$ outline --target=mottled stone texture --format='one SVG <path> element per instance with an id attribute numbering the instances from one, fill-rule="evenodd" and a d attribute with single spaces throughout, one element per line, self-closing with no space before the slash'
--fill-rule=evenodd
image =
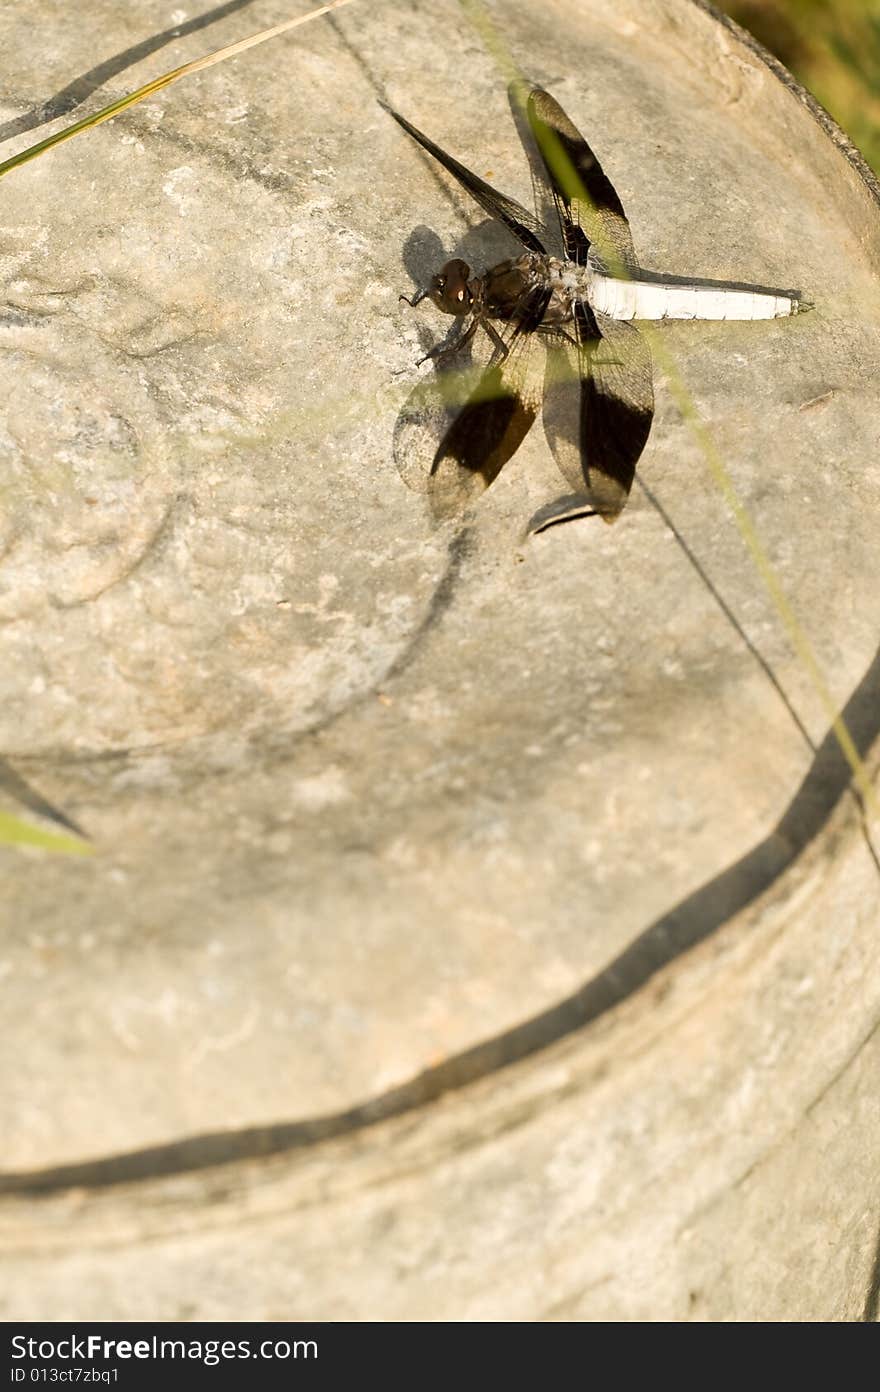
<path id="1" fill-rule="evenodd" d="M 448 327 L 431 308 L 397 301 L 450 253 L 481 266 L 511 247 L 381 111 L 378 94 L 504 191 L 528 201 L 529 179 L 497 67 L 453 0 L 422 7 L 393 3 L 348 9 L 181 85 L 4 179 L 0 244 L 0 753 L 0 806 L 15 812 L 43 797 L 94 838 L 88 861 L 0 852 L 5 1062 L 0 1108 L 4 1171 L 45 1181 L 46 1198 L 11 1194 L 2 1213 L 18 1276 L 3 1285 L 3 1317 L 860 1318 L 869 1308 L 877 1229 L 878 868 L 822 706 L 659 367 L 656 420 L 629 508 L 613 529 L 587 520 L 522 541 L 527 517 L 562 489 L 539 427 L 463 526 L 436 526 L 394 469 L 390 437 L 422 352 Z M 815 312 L 771 324 L 675 324 L 660 330 L 870 768 L 877 767 L 880 495 L 880 217 L 874 193 L 803 100 L 717 19 L 685 0 L 506 0 L 493 8 L 518 62 L 551 90 L 593 143 L 627 208 L 641 262 L 653 270 L 802 289 Z M 103 0 L 78 17 L 54 0 L 0 12 L 0 126 L 9 154 L 173 65 L 290 15 L 283 1 L 222 7 L 214 22 L 153 44 L 181 16 L 155 0 Z M 283 1126 L 355 1108 L 323 1129 Z M 289 1140 L 306 1148 L 257 1161 Z"/>

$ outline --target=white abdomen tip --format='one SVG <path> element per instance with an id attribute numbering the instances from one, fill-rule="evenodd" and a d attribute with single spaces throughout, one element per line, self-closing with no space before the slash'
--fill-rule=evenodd
<path id="1" fill-rule="evenodd" d="M 642 319 L 647 320 L 682 319 L 750 321 L 786 317 L 799 312 L 803 304 L 796 293 L 754 291 L 694 284 L 678 284 L 633 280 L 622 280 L 596 273 L 591 278 L 588 290 L 589 302 L 595 310 L 612 318 L 623 320 Z"/>

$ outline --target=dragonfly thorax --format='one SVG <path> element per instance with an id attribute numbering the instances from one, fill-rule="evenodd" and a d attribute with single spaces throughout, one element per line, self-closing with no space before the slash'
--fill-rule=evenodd
<path id="1" fill-rule="evenodd" d="M 499 263 L 479 278 L 478 306 L 487 317 L 515 322 L 531 322 L 531 327 L 562 325 L 572 320 L 575 301 L 586 294 L 582 270 L 576 263 L 537 253 L 527 252 L 521 256 Z M 539 319 L 535 322 L 535 304 L 541 304 Z"/>
<path id="2" fill-rule="evenodd" d="M 483 320 L 487 318 L 513 322 L 532 319 L 535 294 L 539 295 L 545 307 L 538 320 L 542 326 L 561 325 L 572 320 L 575 300 L 586 297 L 588 271 L 574 262 L 532 252 L 502 261 L 481 274 L 472 274 L 468 263 L 459 258 L 451 259 L 432 277 L 428 289 L 420 292 L 412 304 L 427 296 L 442 312 L 458 317 L 473 314 Z"/>

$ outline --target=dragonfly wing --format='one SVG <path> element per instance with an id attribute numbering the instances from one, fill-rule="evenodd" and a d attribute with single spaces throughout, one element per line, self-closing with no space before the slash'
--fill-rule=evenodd
<path id="1" fill-rule="evenodd" d="M 577 306 L 576 319 L 579 342 L 576 348 L 565 343 L 554 344 L 548 349 L 544 399 L 544 429 L 555 460 L 573 493 L 608 522 L 616 520 L 626 503 L 638 461 L 650 433 L 653 416 L 653 389 L 650 347 L 631 323 L 608 319 Z M 539 530 L 552 523 L 546 521 L 530 529 Z M 589 509 L 585 506 L 578 509 L 581 516 Z"/>
<path id="2" fill-rule="evenodd" d="M 548 177 L 546 168 L 530 125 L 527 108 L 527 98 L 532 89 L 531 85 L 521 81 L 516 81 L 509 84 L 508 95 L 511 113 L 520 142 L 527 157 L 531 178 L 534 209 L 542 228 L 542 237 L 546 249 L 550 254 L 561 258 L 580 259 L 572 256 L 570 245 L 563 235 L 563 227 L 558 196 Z M 585 238 L 584 259 L 588 245 Z"/>
<path id="3" fill-rule="evenodd" d="M 398 113 L 386 106 L 384 108 L 410 136 L 439 162 L 470 194 L 483 209 L 506 226 L 526 249 L 543 255 L 545 231 L 537 219 L 517 202 L 496 190 L 443 150 Z"/>
<path id="4" fill-rule="evenodd" d="M 542 382 L 533 335 L 513 335 L 507 357 L 500 361 L 492 360 L 484 369 L 449 369 L 419 383 L 406 401 L 395 426 L 393 449 L 398 469 L 408 487 L 427 495 L 433 516 L 439 521 L 458 515 L 488 487 L 521 444 L 540 407 Z"/>
<path id="5" fill-rule="evenodd" d="M 569 256 L 582 263 L 590 246 L 613 274 L 632 272 L 638 266 L 628 221 L 618 194 L 590 147 L 553 97 L 539 87 L 524 87 L 520 83 L 513 99 L 524 102 L 529 124 L 551 181 L 563 236 Z"/>
<path id="6" fill-rule="evenodd" d="M 599 511 L 607 521 L 614 521 L 625 505 L 634 478 L 636 466 L 650 433 L 654 413 L 653 372 L 650 348 L 644 337 L 631 323 L 610 319 L 578 305 L 576 311 L 582 369 L 581 410 L 581 445 L 583 470 Z"/>
<path id="7" fill-rule="evenodd" d="M 543 403 L 543 426 L 547 440 L 557 466 L 574 494 L 583 495 L 588 485 L 584 470 L 581 444 L 582 378 L 583 365 L 579 346 L 561 339 L 550 339 L 547 346 Z"/>

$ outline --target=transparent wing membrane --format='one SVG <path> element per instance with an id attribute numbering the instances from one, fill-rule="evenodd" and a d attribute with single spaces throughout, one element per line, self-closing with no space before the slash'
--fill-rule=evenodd
<path id="1" fill-rule="evenodd" d="M 521 91 L 517 99 L 524 100 L 529 122 L 554 190 L 557 209 L 568 253 L 571 259 L 584 263 L 590 245 L 613 273 L 632 271 L 638 266 L 627 217 L 617 193 L 590 147 L 553 97 L 540 88 L 532 87 L 526 96 Z"/>
<path id="2" fill-rule="evenodd" d="M 407 399 L 396 423 L 393 445 L 395 463 L 407 487 L 427 495 L 433 516 L 440 521 L 458 515 L 483 493 L 519 447 L 540 409 L 543 379 L 540 348 L 536 335 L 512 334 L 508 356 L 481 369 L 472 366 L 447 368 L 418 383 Z"/>
<path id="3" fill-rule="evenodd" d="M 395 112 L 390 112 L 399 125 L 455 178 L 485 211 L 505 225 L 528 252 L 467 281 L 471 319 L 462 341 L 484 328 L 496 349 L 484 371 L 445 372 L 415 388 L 402 412 L 395 438 L 395 457 L 405 482 L 428 493 L 436 516 L 452 516 L 488 487 L 521 443 L 543 401 L 544 425 L 549 446 L 571 492 L 535 515 L 534 531 L 570 517 L 595 513 L 613 522 L 624 508 L 653 420 L 652 360 L 648 343 L 629 320 L 666 318 L 751 319 L 782 317 L 806 307 L 796 292 L 655 277 L 639 268 L 628 222 L 620 198 L 590 147 L 554 98 L 540 88 L 520 81 L 509 87 L 511 108 L 526 149 L 535 146 L 540 159 L 532 159 L 534 189 L 540 210 L 555 208 L 565 259 L 553 260 L 544 249 L 558 245 L 557 235 L 519 204 L 480 179 Z M 531 350 L 538 339 L 547 350 L 546 355 Z"/>
<path id="4" fill-rule="evenodd" d="M 385 109 L 407 133 L 457 179 L 483 209 L 506 226 L 527 249 L 541 253 L 545 250 L 542 238 L 544 230 L 540 222 L 517 202 L 496 190 L 444 151 L 398 113 L 385 105 Z"/>

